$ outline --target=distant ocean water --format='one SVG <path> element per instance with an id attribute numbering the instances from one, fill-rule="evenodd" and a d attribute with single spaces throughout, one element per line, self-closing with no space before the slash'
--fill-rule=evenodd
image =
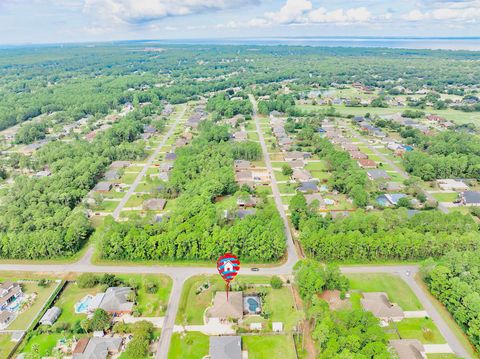
<path id="1" fill-rule="evenodd" d="M 413 49 L 428 49 L 435 50 L 439 49 L 448 50 L 463 50 L 480 51 L 480 37 L 463 37 L 439 38 L 431 37 L 427 38 L 389 37 L 268 37 L 264 38 L 243 38 L 221 39 L 189 39 L 161 40 L 157 42 L 169 44 L 194 44 L 251 45 L 288 45 L 330 47 L 371 47 L 390 48 Z"/>

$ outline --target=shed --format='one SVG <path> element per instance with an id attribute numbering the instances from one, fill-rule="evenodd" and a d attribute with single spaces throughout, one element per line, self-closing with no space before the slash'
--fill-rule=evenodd
<path id="1" fill-rule="evenodd" d="M 39 322 L 43 325 L 47 325 L 51 326 L 55 323 L 59 316 L 60 316 L 61 312 L 60 308 L 54 306 L 54 307 L 49 308 Z"/>
<path id="2" fill-rule="evenodd" d="M 283 322 L 272 322 L 272 330 L 275 332 L 282 332 L 283 330 Z"/>

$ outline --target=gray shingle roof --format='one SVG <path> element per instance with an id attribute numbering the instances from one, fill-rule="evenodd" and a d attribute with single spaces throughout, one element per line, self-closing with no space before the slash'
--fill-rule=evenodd
<path id="1" fill-rule="evenodd" d="M 210 352 L 209 352 L 211 359 L 242 359 L 241 336 L 211 336 L 210 339 Z"/>

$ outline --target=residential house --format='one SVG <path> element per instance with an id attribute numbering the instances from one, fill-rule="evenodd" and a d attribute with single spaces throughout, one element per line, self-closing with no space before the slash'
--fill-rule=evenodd
<path id="1" fill-rule="evenodd" d="M 266 171 L 252 171 L 252 178 L 255 183 L 256 184 L 260 184 L 265 185 L 269 184 L 270 178 L 270 176 L 268 172 Z"/>
<path id="2" fill-rule="evenodd" d="M 109 181 L 114 181 L 119 179 L 120 178 L 120 174 L 118 170 L 114 169 L 112 169 L 105 172 L 104 177 L 103 175 L 104 180 Z"/>
<path id="3" fill-rule="evenodd" d="M 237 131 L 232 135 L 234 140 L 234 141 L 239 142 L 243 142 L 248 140 L 248 135 L 246 131 Z"/>
<path id="4" fill-rule="evenodd" d="M 241 291 L 233 292 L 229 292 L 227 302 L 226 292 L 222 291 L 218 291 L 215 295 L 213 303 L 213 307 L 208 310 L 208 316 L 226 320 L 229 319 L 239 319 L 243 318 L 243 294 Z"/>
<path id="5" fill-rule="evenodd" d="M 305 157 L 305 152 L 295 151 L 291 151 L 293 152 L 288 152 L 284 154 L 284 160 L 288 162 L 300 160 L 303 160 L 308 157 Z"/>
<path id="6" fill-rule="evenodd" d="M 387 171 L 376 169 L 370 169 L 372 170 L 367 170 L 367 174 L 371 181 L 372 180 L 382 180 L 380 179 L 388 180 L 390 179 L 389 175 L 385 172 Z"/>
<path id="7" fill-rule="evenodd" d="M 294 168 L 302 168 L 306 165 L 305 164 L 303 160 L 293 160 L 295 161 L 291 161 L 287 164 L 293 169 Z"/>
<path id="8" fill-rule="evenodd" d="M 235 171 L 248 170 L 252 167 L 252 165 L 250 161 L 240 160 L 235 160 L 234 163 Z"/>
<path id="9" fill-rule="evenodd" d="M 397 354 L 399 359 L 425 359 L 427 358 L 423 344 L 419 340 L 415 339 L 399 339 L 397 340 L 390 340 L 390 346 L 394 349 Z"/>
<path id="10" fill-rule="evenodd" d="M 254 183 L 253 179 L 252 172 L 253 171 L 249 170 L 240 169 L 235 172 L 235 179 L 237 183 L 239 186 L 246 185 L 250 187 L 253 187 Z"/>
<path id="11" fill-rule="evenodd" d="M 351 158 L 356 160 L 363 159 L 368 159 L 368 155 L 360 151 L 350 151 L 349 153 Z"/>
<path id="12" fill-rule="evenodd" d="M 237 198 L 237 206 L 245 208 L 251 207 L 255 207 L 257 202 L 255 198 L 253 196 L 249 195 L 242 195 Z"/>
<path id="13" fill-rule="evenodd" d="M 253 215 L 256 213 L 256 209 L 252 208 L 250 209 L 238 209 L 235 214 L 237 218 L 242 219 L 243 219 L 248 216 Z"/>
<path id="14" fill-rule="evenodd" d="M 443 190 L 448 191 L 467 191 L 469 190 L 469 186 L 465 183 L 462 181 L 454 179 L 438 179 L 437 182 L 438 186 Z"/>
<path id="15" fill-rule="evenodd" d="M 76 345 L 73 351 L 72 356 L 73 359 L 105 359 L 120 352 L 122 344 L 122 337 L 84 337 L 79 340 Z"/>
<path id="16" fill-rule="evenodd" d="M 308 181 L 312 179 L 310 172 L 304 169 L 294 168 L 293 171 L 292 177 L 295 181 L 300 182 L 304 182 Z"/>
<path id="17" fill-rule="evenodd" d="M 175 153 L 173 152 L 168 152 L 170 153 L 166 153 L 165 158 L 166 161 L 172 161 L 176 160 L 176 156 L 177 157 Z"/>
<path id="18" fill-rule="evenodd" d="M 242 341 L 241 336 L 211 336 L 210 338 L 209 359 L 242 359 Z"/>
<path id="19" fill-rule="evenodd" d="M 117 168 L 115 169 L 124 168 L 130 166 L 131 162 L 127 161 L 114 161 L 110 166 L 110 168 Z"/>
<path id="20" fill-rule="evenodd" d="M 0 311 L 5 309 L 12 303 L 23 295 L 23 293 L 20 284 L 15 282 L 4 282 L 0 284 Z"/>
<path id="21" fill-rule="evenodd" d="M 401 321 L 404 317 L 404 313 L 402 309 L 397 305 L 390 302 L 386 293 L 380 292 L 364 292 L 360 301 L 363 309 L 372 312 L 373 315 L 378 318 L 387 324 L 390 320 L 395 321 Z"/>
<path id="22" fill-rule="evenodd" d="M 346 151 L 350 152 L 355 151 L 359 151 L 358 145 L 357 147 L 356 145 L 349 143 L 344 143 L 342 146 L 342 148 Z"/>
<path id="23" fill-rule="evenodd" d="M 128 287 L 110 287 L 104 293 L 100 293 L 96 294 L 90 303 L 88 309 L 89 312 L 94 312 L 98 308 L 102 309 L 110 314 L 115 316 L 119 316 L 123 314 L 131 314 L 133 310 L 134 303 L 130 301 L 130 296 L 132 289 Z"/>
<path id="24" fill-rule="evenodd" d="M 381 186 L 381 189 L 390 192 L 396 192 L 400 191 L 406 187 L 402 184 L 397 182 L 392 182 L 390 181 Z"/>
<path id="25" fill-rule="evenodd" d="M 96 186 L 92 189 L 96 192 L 102 193 L 106 193 L 110 191 L 112 187 L 112 184 L 108 182 L 100 182 L 96 184 Z"/>
<path id="26" fill-rule="evenodd" d="M 387 206 L 388 207 L 392 206 L 396 206 L 401 198 L 406 198 L 407 196 L 406 194 L 400 193 L 393 193 L 391 194 L 383 194 L 379 196 L 376 198 L 376 202 L 383 206 Z"/>
<path id="27" fill-rule="evenodd" d="M 54 306 L 48 309 L 43 316 L 40 321 L 41 324 L 51 326 L 55 323 L 59 316 L 60 316 L 61 312 L 60 308 Z"/>
<path id="28" fill-rule="evenodd" d="M 160 211 L 164 209 L 167 201 L 164 199 L 160 199 L 156 198 L 154 199 L 150 199 L 146 200 L 143 204 L 143 208 L 146 210 Z"/>
<path id="29" fill-rule="evenodd" d="M 461 193 L 461 203 L 466 206 L 480 206 L 480 191 L 465 191 Z"/>
<path id="30" fill-rule="evenodd" d="M 304 193 L 318 192 L 319 190 L 318 186 L 316 181 L 304 181 L 306 182 L 301 182 L 298 188 L 297 187 L 297 191 Z"/>
<path id="31" fill-rule="evenodd" d="M 376 169 L 377 167 L 377 166 L 376 162 L 370 159 L 360 159 L 356 161 L 361 168 L 368 169 Z"/>

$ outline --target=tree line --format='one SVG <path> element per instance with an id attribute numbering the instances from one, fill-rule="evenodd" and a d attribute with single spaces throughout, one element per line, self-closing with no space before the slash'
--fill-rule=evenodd
<path id="1" fill-rule="evenodd" d="M 462 330 L 463 330 L 477 350 L 480 352 L 480 252 L 477 246 L 476 250 L 464 251 L 458 250 L 450 252 L 436 262 L 432 260 L 425 262 L 422 269 L 424 280 L 432 294 L 446 307 Z"/>

